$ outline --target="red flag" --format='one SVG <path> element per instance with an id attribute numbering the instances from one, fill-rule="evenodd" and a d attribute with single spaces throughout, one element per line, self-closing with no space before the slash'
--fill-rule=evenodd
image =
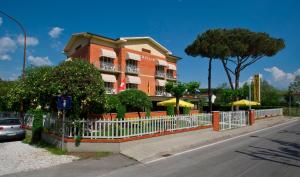
<path id="1" fill-rule="evenodd" d="M 125 80 L 124 78 L 121 82 L 120 86 L 119 87 L 119 92 L 126 90 L 126 85 Z"/>

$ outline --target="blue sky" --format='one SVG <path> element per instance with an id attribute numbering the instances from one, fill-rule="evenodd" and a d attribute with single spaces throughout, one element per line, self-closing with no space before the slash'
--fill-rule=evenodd
<path id="1" fill-rule="evenodd" d="M 209 1 L 175 0 L 161 0 L 143 1 L 139 0 L 117 1 L 65 1 L 59 0 L 39 1 L 29 0 L 25 1 L 13 0 L 2 0 L 0 9 L 20 20 L 25 27 L 30 38 L 28 50 L 28 64 L 37 65 L 45 64 L 56 65 L 66 57 L 61 53 L 64 46 L 73 33 L 87 31 L 113 38 L 133 36 L 150 36 L 165 46 L 176 55 L 183 58 L 178 64 L 178 76 L 181 81 L 200 81 L 203 88 L 207 86 L 207 60 L 199 57 L 195 58 L 187 56 L 184 52 L 185 47 L 195 39 L 196 35 L 212 28 L 233 28 L 238 27 L 247 28 L 253 31 L 266 32 L 274 37 L 283 38 L 286 43 L 286 48 L 274 57 L 263 59 L 243 72 L 241 76 L 241 82 L 245 81 L 255 73 L 259 73 L 272 84 L 280 88 L 285 88 L 296 74 L 300 74 L 300 55 L 299 51 L 300 41 L 300 2 L 295 0 L 276 1 L 266 0 L 252 0 L 246 1 L 233 0 L 221 1 L 213 0 Z M 0 14 L 0 77 L 6 79 L 14 79 L 21 73 L 22 59 L 22 44 L 18 42 L 22 40 L 21 32 L 15 24 Z M 227 81 L 222 66 L 217 60 L 213 62 L 213 86 L 217 86 Z"/>

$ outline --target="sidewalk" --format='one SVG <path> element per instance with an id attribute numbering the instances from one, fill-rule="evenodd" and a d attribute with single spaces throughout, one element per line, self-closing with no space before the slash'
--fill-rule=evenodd
<path id="1" fill-rule="evenodd" d="M 207 129 L 200 130 L 182 133 L 145 139 L 140 140 L 121 143 L 121 153 L 127 156 L 137 160 L 142 163 L 166 156 L 179 151 L 183 151 L 187 149 L 208 144 L 215 142 L 233 137 L 239 135 L 269 127 L 279 124 L 296 120 L 297 118 L 289 118 L 281 116 L 281 117 L 268 118 L 259 120 L 257 120 L 253 126 L 249 126 L 241 128 L 223 131 L 217 132 L 212 130 L 211 128 Z"/>

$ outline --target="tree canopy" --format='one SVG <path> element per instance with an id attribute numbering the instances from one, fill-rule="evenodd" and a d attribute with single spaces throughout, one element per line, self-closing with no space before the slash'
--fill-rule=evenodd
<path id="1" fill-rule="evenodd" d="M 56 104 L 57 96 L 64 95 L 72 97 L 72 108 L 68 111 L 71 119 L 77 119 L 86 117 L 90 113 L 98 113 L 104 111 L 106 103 L 104 87 L 100 72 L 93 65 L 78 59 L 74 59 L 76 60 L 63 62 L 55 67 L 49 67 L 45 66 L 28 68 L 26 74 L 26 80 L 17 80 L 7 94 L 7 105 L 12 108 L 18 107 L 21 101 L 25 102 L 29 102 L 30 107 L 36 108 L 39 104 L 43 109 L 49 109 L 56 110 Z"/>
<path id="2" fill-rule="evenodd" d="M 117 95 L 122 105 L 126 106 L 127 110 L 135 111 L 139 112 L 144 110 L 148 110 L 152 108 L 152 103 L 150 99 L 147 95 L 147 94 L 140 90 L 133 89 L 129 89 L 121 92 Z"/>

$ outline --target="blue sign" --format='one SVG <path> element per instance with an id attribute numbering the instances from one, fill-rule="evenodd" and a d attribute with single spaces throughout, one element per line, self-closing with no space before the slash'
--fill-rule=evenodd
<path id="1" fill-rule="evenodd" d="M 57 109 L 60 110 L 65 109 L 69 109 L 71 108 L 71 104 L 72 100 L 71 96 L 58 96 L 57 105 Z"/>

